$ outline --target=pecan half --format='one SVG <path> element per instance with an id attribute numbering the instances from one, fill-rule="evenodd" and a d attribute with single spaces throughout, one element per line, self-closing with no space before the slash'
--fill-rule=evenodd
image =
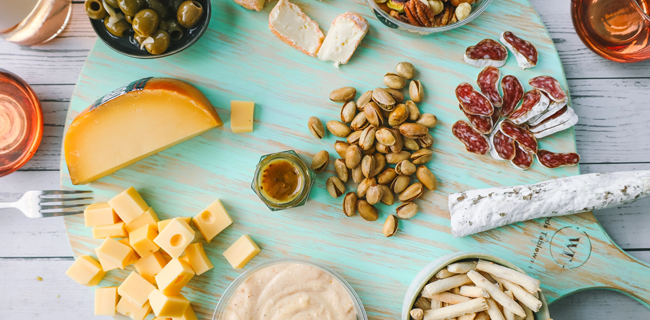
<path id="1" fill-rule="evenodd" d="M 436 27 L 445 26 L 449 24 L 452 19 L 454 15 L 454 8 L 451 4 L 447 2 L 443 11 L 435 17 L 435 25 Z"/>
<path id="2" fill-rule="evenodd" d="M 410 0 L 406 5 L 405 11 L 410 22 L 415 25 L 419 26 L 432 27 L 434 26 L 435 18 L 432 11 L 429 6 L 425 4 L 419 0 Z"/>

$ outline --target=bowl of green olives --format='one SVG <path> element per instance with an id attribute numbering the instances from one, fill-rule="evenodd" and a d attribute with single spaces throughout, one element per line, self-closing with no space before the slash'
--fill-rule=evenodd
<path id="1" fill-rule="evenodd" d="M 130 57 L 147 59 L 163 57 L 175 54 L 187 48 L 197 41 L 207 29 L 211 14 L 211 7 L 210 0 L 85 0 L 85 10 L 91 21 L 91 25 L 98 36 L 104 43 L 114 50 Z"/>

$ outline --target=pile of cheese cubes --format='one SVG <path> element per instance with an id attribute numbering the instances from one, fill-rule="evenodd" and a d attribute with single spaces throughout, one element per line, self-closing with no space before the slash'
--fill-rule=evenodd
<path id="1" fill-rule="evenodd" d="M 137 191 L 132 186 L 105 203 L 95 203 L 84 211 L 85 225 L 93 228 L 92 233 L 94 238 L 106 240 L 95 250 L 98 261 L 89 255 L 80 256 L 65 273 L 81 285 L 92 286 L 98 285 L 108 270 L 123 269 L 132 263 L 135 268 L 119 287 L 96 288 L 95 293 L 95 315 L 115 316 L 116 312 L 136 320 L 142 320 L 153 311 L 157 319 L 196 320 L 197 318 L 190 303 L 181 293 L 181 289 L 196 275 L 200 275 L 214 267 L 204 251 L 202 243 L 192 243 L 195 237 L 195 232 L 189 224 L 192 220 L 208 243 L 233 222 L 220 201 L 217 200 L 193 218 L 189 217 L 171 219 L 160 221 L 152 208 L 148 206 Z M 248 235 L 244 235 L 223 253 L 233 268 L 241 268 L 259 252 L 259 248 Z"/>

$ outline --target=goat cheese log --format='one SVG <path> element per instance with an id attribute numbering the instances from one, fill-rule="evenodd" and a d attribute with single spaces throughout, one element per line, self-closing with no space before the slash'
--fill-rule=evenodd
<path id="1" fill-rule="evenodd" d="M 574 176 L 529 185 L 472 190 L 450 195 L 448 199 L 448 204 L 451 216 L 452 233 L 454 237 L 461 237 L 485 231 L 505 225 L 538 218 L 567 215 L 612 207 L 633 202 L 639 199 L 650 196 L 650 170 L 646 171 L 633 171 L 610 173 L 598 173 Z"/>

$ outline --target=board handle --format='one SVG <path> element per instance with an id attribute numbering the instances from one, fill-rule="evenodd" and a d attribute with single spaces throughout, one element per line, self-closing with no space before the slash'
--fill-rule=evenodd
<path id="1" fill-rule="evenodd" d="M 650 309 L 650 265 L 640 261 L 630 256 L 617 246 L 614 249 L 602 254 L 603 261 L 601 261 L 603 270 L 602 275 L 595 274 L 594 277 L 602 277 L 605 284 L 602 288 L 615 290 L 634 298 L 646 307 Z"/>

